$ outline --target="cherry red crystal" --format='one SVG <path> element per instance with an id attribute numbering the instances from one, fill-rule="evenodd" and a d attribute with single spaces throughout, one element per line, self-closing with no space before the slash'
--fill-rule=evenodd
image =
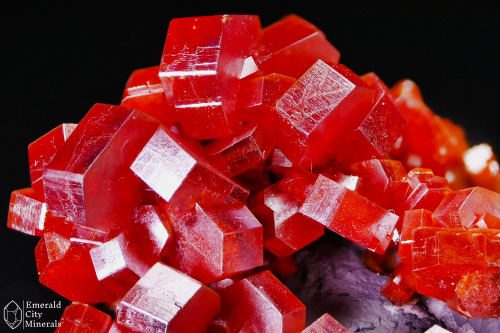
<path id="1" fill-rule="evenodd" d="M 407 180 L 407 174 L 401 162 L 396 160 L 372 159 L 352 164 L 349 169 L 352 174 L 361 178 L 355 188 L 358 193 L 386 209 L 398 209 L 403 199 L 406 195 L 409 187 Z"/>
<path id="2" fill-rule="evenodd" d="M 497 269 L 500 265 L 500 256 L 498 255 L 499 243 L 496 238 L 500 234 L 500 230 L 481 229 L 465 230 L 442 228 L 431 228 L 426 227 L 413 230 L 412 257 L 412 263 L 418 292 L 448 302 L 456 298 L 455 289 L 461 278 L 467 274 L 486 269 Z"/>
<path id="3" fill-rule="evenodd" d="M 86 332 L 91 333 L 107 333 L 113 322 L 109 315 L 89 305 L 80 303 L 74 303 L 65 308 L 59 323 L 59 325 L 55 332 L 58 333 Z"/>
<path id="4" fill-rule="evenodd" d="M 117 323 L 133 331 L 150 332 L 199 332 L 205 329 L 220 308 L 220 302 L 219 295 L 205 285 L 170 267 L 161 263 L 157 263 L 135 284 L 117 305 L 116 311 Z"/>
<path id="5" fill-rule="evenodd" d="M 450 228 L 460 228 L 471 229 L 476 222 L 486 213 L 490 214 L 493 218 L 500 218 L 500 194 L 481 187 L 475 187 L 452 192 L 448 194 L 441 202 L 431 217 L 441 223 L 441 224 Z"/>
<path id="6" fill-rule="evenodd" d="M 291 77 L 274 73 L 264 76 L 260 76 L 255 78 L 241 81 L 241 84 L 238 96 L 237 109 L 238 118 L 243 121 L 252 122 L 259 122 L 271 112 L 276 107 L 276 102 L 298 79 Z"/>
<path id="7" fill-rule="evenodd" d="M 32 188 L 27 188 L 18 190 L 12 192 L 9 207 L 9 211 L 7 225 L 11 229 L 19 231 L 29 235 L 41 236 L 43 234 L 45 227 L 45 223 L 47 212 L 47 207 L 41 195 Z"/>
<path id="8" fill-rule="evenodd" d="M 49 210 L 56 216 L 64 217 L 71 221 L 84 224 L 104 230 L 119 228 L 132 221 L 135 209 L 139 206 L 141 198 L 138 189 L 141 181 L 130 170 L 131 164 L 150 136 L 161 125 L 158 121 L 146 114 L 135 110 L 112 105 L 96 104 L 85 116 L 69 138 L 61 147 L 44 171 L 43 179 L 46 202 Z"/>
<path id="9" fill-rule="evenodd" d="M 163 199 L 182 209 L 189 210 L 199 201 L 204 202 L 220 201 L 230 197 L 243 201 L 248 197 L 248 191 L 229 179 L 200 157 L 178 137 L 166 128 L 161 127 L 151 137 L 131 164 L 131 170 Z"/>
<path id="10" fill-rule="evenodd" d="M 484 272 L 474 272 L 463 276 L 459 282 L 456 288 L 458 299 L 458 303 L 461 310 L 467 312 L 470 317 L 491 318 L 500 316 L 500 271 L 498 270 L 488 270 Z"/>
<path id="11" fill-rule="evenodd" d="M 464 317 L 500 317 L 500 184 L 500 168 L 492 148 L 487 143 L 470 148 L 462 128 L 435 114 L 425 103 L 416 83 L 405 79 L 390 89 L 372 72 L 360 77 L 338 61 L 340 55 L 317 27 L 295 15 L 289 15 L 262 30 L 257 15 L 219 15 L 175 19 L 170 23 L 160 65 L 133 71 L 127 83 L 120 106 L 95 104 L 79 124 L 62 124 L 28 146 L 32 187 L 12 192 L 7 227 L 41 238 L 34 252 L 40 282 L 74 303 L 65 310 L 57 331 L 124 332 L 348 332 L 327 313 L 306 328 L 306 308 L 281 282 L 293 277 L 300 281 L 301 257 L 316 246 L 291 256 L 322 236 L 325 227 L 367 249 L 360 257 L 369 270 L 389 276 L 380 293 L 398 307 L 408 301 L 415 292 L 439 299 Z M 98 303 L 115 310 L 116 320 L 89 305 Z"/>
<path id="12" fill-rule="evenodd" d="M 255 124 L 249 124 L 243 128 L 241 132 L 232 137 L 216 140 L 205 146 L 205 151 L 208 156 L 209 161 L 215 166 L 224 174 L 231 178 L 251 168 L 264 161 L 270 153 L 274 145 L 266 139 L 261 125 Z"/>
<path id="13" fill-rule="evenodd" d="M 339 146 L 344 135 L 353 129 L 362 117 L 369 111 L 375 92 L 367 87 L 357 76 L 344 66 L 335 64 L 331 66 L 318 59 L 278 101 L 272 115 L 272 120 L 268 122 L 268 131 L 273 134 L 273 138 L 278 148 L 294 163 L 306 168 L 311 168 L 328 160 Z"/>
<path id="14" fill-rule="evenodd" d="M 377 75 L 373 73 L 369 73 L 360 77 L 369 89 L 373 89 L 376 93 L 371 109 L 359 121 L 352 131 L 347 133 L 343 140 L 342 145 L 336 155 L 336 159 L 341 161 L 345 164 L 349 164 L 355 162 L 375 158 L 386 158 L 397 140 L 401 138 L 404 132 L 407 122 L 405 118 L 394 104 L 389 94 L 389 90 Z"/>
<path id="15" fill-rule="evenodd" d="M 154 66 L 133 71 L 126 84 L 122 100 L 120 105 L 125 107 L 137 109 L 152 116 L 161 121 L 164 125 L 168 126 L 174 124 L 175 120 L 175 109 L 173 105 L 169 104 L 164 93 L 162 83 L 159 77 L 159 66 Z"/>
<path id="16" fill-rule="evenodd" d="M 322 175 L 319 175 L 307 198 L 300 208 L 299 213 L 321 224 L 355 243 L 379 254 L 383 254 L 389 245 L 398 220 L 398 216 L 388 211 L 355 192 Z"/>
<path id="17" fill-rule="evenodd" d="M 426 209 L 432 211 L 434 211 L 444 198 L 448 194 L 452 191 L 446 179 L 435 175 L 430 169 L 418 168 L 414 168 L 408 174 L 408 181 L 410 186 L 404 200 L 401 204 L 398 211 L 402 215 L 404 211 L 418 209 Z"/>
<path id="18" fill-rule="evenodd" d="M 317 27 L 298 16 L 293 14 L 285 17 L 264 29 L 258 43 L 255 48 L 253 56 L 258 67 L 262 71 L 266 74 L 273 73 L 277 73 L 293 77 L 298 78 L 315 63 L 319 59 L 328 64 L 338 63 L 340 56 L 338 50 L 329 43 L 324 34 Z"/>
<path id="19" fill-rule="evenodd" d="M 432 169 L 436 175 L 443 177 L 456 166 L 463 166 L 462 155 L 469 147 L 462 129 L 448 120 L 437 116 L 424 102 L 419 89 L 413 81 L 409 80 L 404 80 L 397 83 L 391 90 L 391 94 L 397 107 L 408 121 L 408 125 L 404 133 L 399 151 L 398 157 L 408 169 L 419 167 L 428 168 Z"/>
<path id="20" fill-rule="evenodd" d="M 392 303 L 399 306 L 403 305 L 416 291 L 416 287 L 415 278 L 412 268 L 411 264 L 404 263 L 400 263 L 396 268 L 394 272 L 383 286 L 381 290 L 381 294 Z"/>
<path id="21" fill-rule="evenodd" d="M 70 123 L 60 125 L 33 142 L 28 147 L 28 152 L 30 169 L 31 187 L 43 198 L 44 194 L 42 177 L 44 169 L 51 160 L 52 160 L 56 153 L 62 145 L 69 137 L 77 125 Z"/>
<path id="22" fill-rule="evenodd" d="M 129 243 L 125 238 L 124 234 L 120 233 L 118 236 L 100 245 L 93 248 L 89 251 L 95 271 L 98 280 L 103 282 L 107 287 L 121 297 L 126 294 L 129 289 L 136 283 L 140 276 L 143 276 L 149 268 L 142 258 L 128 249 Z"/>
<path id="23" fill-rule="evenodd" d="M 165 254 L 166 261 L 173 267 L 204 283 L 210 283 L 261 266 L 263 262 L 262 227 L 260 223 L 242 202 L 211 204 L 197 204 L 190 212 L 184 212 L 165 202 L 160 205 L 170 219 L 175 241 L 175 250 Z"/>
<path id="24" fill-rule="evenodd" d="M 209 139 L 229 136 L 233 130 L 237 129 L 238 125 L 235 119 L 236 99 L 239 87 L 239 81 L 244 65 L 244 61 L 251 53 L 255 44 L 261 33 L 260 22 L 258 16 L 244 15 L 218 15 L 211 16 L 184 18 L 178 18 L 171 21 L 169 27 L 161 61 L 159 74 L 168 102 L 174 104 L 176 111 L 176 117 L 187 134 L 197 139 Z"/>
<path id="25" fill-rule="evenodd" d="M 250 198 L 248 203 L 249 207 L 262 224 L 264 231 L 264 245 L 267 250 L 278 256 L 288 256 L 309 244 L 324 234 L 324 227 L 317 224 L 298 212 L 305 199 L 305 193 L 314 183 L 316 176 L 312 174 L 304 173 L 298 173 L 298 174 L 287 177 L 263 190 Z"/>
<path id="26" fill-rule="evenodd" d="M 50 232 L 44 233 L 35 250 L 35 256 L 40 282 L 64 297 L 72 301 L 93 304 L 103 302 L 110 302 L 114 300 L 115 296 L 105 285 L 98 280 L 94 269 L 89 251 L 97 245 L 101 243 L 102 239 L 100 235 L 85 235 L 92 237 L 81 238 L 77 238 L 82 230 L 74 230 L 75 236 L 69 239 Z"/>
<path id="27" fill-rule="evenodd" d="M 264 271 L 241 280 L 227 287 L 220 291 L 222 303 L 229 305 L 232 309 L 234 318 L 231 328 L 235 331 L 242 330 L 247 330 L 253 332 L 299 332 L 305 328 L 305 322 L 306 308 L 273 274 L 268 271 Z"/>
<path id="28" fill-rule="evenodd" d="M 412 210 L 405 211 L 402 222 L 399 250 L 397 255 L 405 261 L 411 260 L 412 252 L 413 234 L 413 230 L 422 227 L 443 227 L 438 223 L 434 223 L 432 219 L 432 212 L 428 210 L 424 209 L 418 209 Z"/>

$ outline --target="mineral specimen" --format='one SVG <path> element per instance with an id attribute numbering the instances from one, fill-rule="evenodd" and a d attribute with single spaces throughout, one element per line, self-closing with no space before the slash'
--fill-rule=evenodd
<path id="1" fill-rule="evenodd" d="M 65 309 L 58 332 L 316 332 L 376 331 L 380 332 L 439 331 L 438 322 L 454 332 L 469 329 L 499 330 L 500 303 L 500 172 L 493 149 L 486 144 L 470 147 L 461 128 L 431 111 L 414 82 L 403 79 L 390 89 L 374 72 L 359 76 L 339 61 L 340 54 L 317 27 L 293 14 L 263 29 L 256 15 L 217 15 L 174 19 L 170 24 L 159 65 L 133 71 L 125 87 L 120 106 L 95 104 L 78 125 L 62 124 L 29 145 L 31 187 L 12 192 L 7 227 L 40 238 L 34 254 L 41 283 L 75 303 Z M 11 329 L 20 324 L 19 310 L 12 301 L 4 309 L 4 317 Z M 103 302 L 115 319 L 90 305 Z"/>

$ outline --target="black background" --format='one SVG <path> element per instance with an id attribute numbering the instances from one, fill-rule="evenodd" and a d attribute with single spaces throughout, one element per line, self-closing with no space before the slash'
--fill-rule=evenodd
<path id="1" fill-rule="evenodd" d="M 95 102 L 118 104 L 128 76 L 135 69 L 159 64 L 169 21 L 175 17 L 231 13 L 260 15 L 263 27 L 290 13 L 296 13 L 322 29 L 332 43 L 342 53 L 341 62 L 360 75 L 373 70 L 390 86 L 404 78 L 412 78 L 420 87 L 426 102 L 437 114 L 450 118 L 464 127 L 472 144 L 489 141 L 500 154 L 500 136 L 497 129 L 499 108 L 500 72 L 498 48 L 500 44 L 500 4 L 494 1 L 468 5 L 446 2 L 424 5 L 420 2 L 346 1 L 309 1 L 288 3 L 257 2 L 249 0 L 239 0 L 224 5 L 206 1 L 199 3 L 188 1 L 164 1 L 160 4 L 137 1 L 132 5 L 125 2 L 96 4 L 89 2 L 14 2 L 1 10 L 1 111 L 1 170 L 0 224 L 1 282 L 0 309 L 11 300 L 53 301 L 61 298 L 38 283 L 33 251 L 38 240 L 6 228 L 8 205 L 11 191 L 29 186 L 27 145 L 61 123 L 79 121 Z M 59 313 L 46 313 L 46 319 L 58 319 Z M 0 319 L 0 331 L 8 330 Z"/>

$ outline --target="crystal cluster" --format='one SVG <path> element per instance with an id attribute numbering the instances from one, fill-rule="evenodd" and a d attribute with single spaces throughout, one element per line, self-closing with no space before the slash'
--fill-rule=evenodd
<path id="1" fill-rule="evenodd" d="M 88 331 L 95 332 L 345 332 L 349 331 L 325 310 L 306 324 L 306 307 L 282 282 L 299 270 L 292 255 L 332 231 L 368 251 L 363 257 L 371 268 L 392 274 L 380 292 L 385 298 L 400 307 L 417 292 L 440 300 L 465 317 L 500 317 L 500 193 L 500 176 L 497 158 L 488 144 L 470 147 L 461 128 L 436 114 L 425 104 L 416 83 L 405 79 L 390 88 L 373 72 L 359 76 L 339 61 L 340 54 L 317 27 L 293 14 L 263 29 L 257 15 L 221 15 L 172 19 L 159 65 L 134 71 L 126 84 L 121 105 L 95 104 L 78 124 L 62 124 L 29 145 L 31 187 L 12 192 L 7 227 L 40 238 L 35 255 L 40 282 L 73 302 L 64 312 L 58 332 Z M 114 307 L 114 319 L 92 307 L 99 302 Z"/>

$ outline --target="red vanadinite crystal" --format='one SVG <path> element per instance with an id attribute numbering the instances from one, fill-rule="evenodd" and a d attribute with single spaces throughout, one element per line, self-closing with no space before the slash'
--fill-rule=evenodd
<path id="1" fill-rule="evenodd" d="M 44 194 L 42 178 L 44 169 L 53 158 L 57 151 L 68 138 L 77 125 L 75 124 L 61 124 L 29 145 L 28 150 L 30 169 L 31 186 L 37 193 L 43 197 Z"/>
<path id="2" fill-rule="evenodd" d="M 342 137 L 347 133 L 353 130 L 359 121 L 370 109 L 371 104 L 375 95 L 375 91 L 368 89 L 361 79 L 344 66 L 340 65 L 329 65 L 318 59 L 277 102 L 271 121 L 265 123 L 277 146 L 294 163 L 305 168 L 310 168 L 323 163 L 332 158 L 335 151 L 341 143 Z"/>
<path id="3" fill-rule="evenodd" d="M 251 197 L 248 203 L 249 207 L 262 224 L 264 231 L 264 244 L 265 248 L 274 254 L 280 256 L 285 256 L 290 255 L 309 244 L 324 234 L 324 227 L 315 223 L 303 215 L 298 212 L 305 199 L 305 193 L 314 183 L 316 176 L 308 173 L 300 173 L 283 179 Z"/>
<path id="4" fill-rule="evenodd" d="M 160 65 L 132 71 L 119 106 L 96 103 L 78 125 L 64 123 L 28 145 L 31 187 L 12 192 L 7 227 L 40 238 L 34 253 L 40 282 L 74 303 L 66 308 L 56 332 L 307 332 L 349 332 L 327 313 L 306 327 L 306 308 L 283 283 L 301 270 L 301 257 L 315 246 L 290 256 L 323 236 L 326 228 L 367 249 L 361 259 L 370 270 L 390 276 L 380 292 L 387 300 L 401 307 L 415 292 L 444 301 L 449 307 L 465 317 L 500 317 L 500 193 L 500 167 L 492 148 L 486 144 L 469 147 L 462 128 L 434 114 L 424 102 L 416 83 L 405 79 L 389 89 L 374 72 L 359 76 L 338 62 L 340 55 L 316 26 L 293 14 L 263 29 L 256 15 L 220 15 L 173 19 L 169 25 Z M 98 303 L 115 310 L 116 320 L 89 305 Z"/>
<path id="5" fill-rule="evenodd" d="M 225 137 L 229 136 L 233 130 L 239 128 L 235 118 L 236 98 L 239 87 L 239 79 L 243 69 L 244 59 L 250 55 L 261 33 L 260 22 L 258 16 L 242 15 L 219 15 L 211 16 L 173 19 L 170 23 L 162 57 L 159 74 L 168 102 L 174 104 L 176 111 L 176 117 L 187 134 L 197 139 L 207 139 Z"/>
<path id="6" fill-rule="evenodd" d="M 296 15 L 288 15 L 277 22 L 265 28 L 253 54 L 258 66 L 265 74 L 276 73 L 298 78 L 319 59 L 329 64 L 337 63 L 340 57 L 340 53 L 327 41 L 325 36 L 317 27 Z"/>
<path id="7" fill-rule="evenodd" d="M 241 280 L 219 291 L 223 303 L 229 305 L 232 309 L 234 317 L 233 321 L 232 331 L 238 331 L 240 330 L 252 332 L 299 332 L 305 328 L 305 317 L 306 311 L 305 307 L 270 271 L 265 271 Z"/>
<path id="8" fill-rule="evenodd" d="M 411 264 L 401 263 L 397 266 L 394 272 L 382 288 L 381 293 L 383 296 L 394 304 L 399 306 L 405 303 L 416 291 L 415 278 L 413 273 Z"/>
<path id="9" fill-rule="evenodd" d="M 137 154 L 160 124 L 156 119 L 142 112 L 117 106 L 96 104 L 81 121 L 68 140 L 64 143 L 44 170 L 43 179 L 46 202 L 49 210 L 57 216 L 65 217 L 71 221 L 89 225 L 103 230 L 120 228 L 133 220 L 134 211 L 140 203 L 139 179 L 133 175 L 130 166 Z"/>
<path id="10" fill-rule="evenodd" d="M 409 188 L 406 171 L 400 161 L 392 160 L 369 159 L 361 162 L 355 163 L 350 166 L 350 171 L 355 175 L 360 177 L 358 184 L 355 188 L 360 194 L 386 209 L 398 209 Z"/>
<path id="11" fill-rule="evenodd" d="M 244 201 L 248 196 L 248 191 L 229 179 L 200 157 L 177 136 L 165 128 L 161 127 L 153 135 L 133 162 L 130 169 L 163 199 L 183 209 L 190 210 L 197 201 L 210 202 L 224 200 L 229 197 Z"/>
<path id="12" fill-rule="evenodd" d="M 122 300 L 118 302 L 116 311 L 118 324 L 135 331 L 144 332 L 200 332 L 204 330 L 218 311 L 220 307 L 219 295 L 208 287 L 189 277 L 161 263 L 157 263 L 132 287 Z"/>
<path id="13" fill-rule="evenodd" d="M 300 208 L 299 213 L 323 225 L 329 229 L 337 233 L 363 247 L 380 254 L 384 253 L 390 243 L 394 229 L 398 220 L 398 216 L 386 210 L 352 190 L 349 189 L 320 174 L 306 200 Z"/>
<path id="14" fill-rule="evenodd" d="M 78 238 L 78 232 L 74 230 L 76 237 L 66 238 L 50 232 L 45 232 L 35 250 L 35 256 L 40 282 L 56 292 L 72 301 L 93 304 L 103 302 L 110 302 L 114 300 L 116 296 L 102 283 L 98 280 L 94 269 L 89 251 L 103 241 L 99 235 L 96 241 L 95 237 Z"/>
<path id="15" fill-rule="evenodd" d="M 47 211 L 47 206 L 43 201 L 41 195 L 32 188 L 24 188 L 26 189 L 17 190 L 12 192 L 11 196 L 7 226 L 12 229 L 31 235 L 41 236 L 43 234 L 45 227 L 45 223 Z"/>
<path id="16" fill-rule="evenodd" d="M 113 322 L 109 315 L 89 305 L 78 303 L 74 303 L 65 308 L 58 327 L 55 332 L 60 333 L 86 332 L 91 333 L 107 333 Z"/>
<path id="17" fill-rule="evenodd" d="M 162 83 L 159 77 L 159 66 L 155 66 L 134 71 L 127 82 L 121 102 L 121 106 L 138 109 L 158 119 L 166 126 L 172 125 L 175 121 L 175 109 L 173 105 L 169 104 L 164 93 Z"/>
<path id="18" fill-rule="evenodd" d="M 244 127 L 243 131 L 230 138 L 218 139 L 204 147 L 210 161 L 223 173 L 229 177 L 233 177 L 251 168 L 264 161 L 270 153 L 273 147 L 272 143 L 266 139 L 260 125 L 252 124 Z"/>
<path id="19" fill-rule="evenodd" d="M 450 193 L 443 199 L 431 217 L 438 221 L 443 225 L 450 228 L 460 228 L 471 229 L 476 221 L 487 213 L 493 217 L 500 218 L 500 194 L 480 187 L 474 187 Z"/>
<path id="20" fill-rule="evenodd" d="M 295 78 L 274 73 L 268 75 L 242 81 L 241 84 L 238 96 L 237 112 L 238 116 L 242 121 L 257 122 L 261 121 L 263 117 L 265 117 L 275 108 L 277 100 L 297 81 Z"/>
<path id="21" fill-rule="evenodd" d="M 368 88 L 373 89 L 376 93 L 373 104 L 370 111 L 363 116 L 351 132 L 346 133 L 342 145 L 336 155 L 336 159 L 346 164 L 373 158 L 385 158 L 388 154 L 398 139 L 402 137 L 406 124 L 406 120 L 394 104 L 389 94 L 389 90 L 376 74 L 372 73 L 368 73 L 361 77 L 361 78 Z"/>

